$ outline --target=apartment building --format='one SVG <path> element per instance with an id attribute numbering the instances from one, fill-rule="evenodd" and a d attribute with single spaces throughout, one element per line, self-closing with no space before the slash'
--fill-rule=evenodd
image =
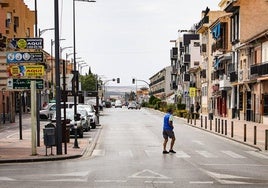
<path id="1" fill-rule="evenodd" d="M 3 114 L 5 114 L 5 118 L 11 122 L 15 122 L 15 117 L 16 105 L 18 105 L 15 100 L 22 96 L 22 100 L 23 106 L 26 106 L 26 102 L 27 92 L 21 94 L 19 91 L 9 90 L 6 88 L 7 84 L 7 79 L 8 75 L 7 72 L 6 53 L 7 39 L 12 38 L 20 37 L 22 38 L 33 37 L 34 33 L 34 22 L 35 24 L 34 17 L 35 13 L 28 8 L 24 3 L 23 0 L 1 0 L 0 3 L 0 83 L 1 95 L 0 99 L 2 106 L 0 109 L 1 114 L 1 118 L 3 121 Z"/>
<path id="2" fill-rule="evenodd" d="M 236 114 L 242 119 L 249 121 L 262 122 L 267 122 L 268 117 L 267 116 L 266 104 L 268 103 L 267 98 L 267 73 L 265 67 L 266 66 L 268 53 L 267 44 L 268 14 L 268 2 L 265 0 L 254 0 L 250 1 L 246 0 L 234 0 L 230 1 L 222 0 L 220 3 L 224 11 L 231 14 L 230 17 L 230 39 L 232 47 L 232 61 L 231 65 L 233 69 L 230 73 L 230 81 L 233 87 L 233 94 L 231 98 L 234 107 L 237 108 Z M 256 10 L 258 11 L 251 11 Z"/>
<path id="3" fill-rule="evenodd" d="M 169 96 L 174 93 L 173 89 L 172 91 L 170 86 L 171 80 L 171 66 L 168 66 L 159 71 L 151 77 L 149 78 L 150 82 L 150 94 L 153 95 L 158 98 L 165 100 L 167 96 Z"/>

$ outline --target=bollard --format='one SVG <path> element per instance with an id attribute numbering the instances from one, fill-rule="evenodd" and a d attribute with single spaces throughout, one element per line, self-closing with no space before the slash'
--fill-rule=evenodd
<path id="1" fill-rule="evenodd" d="M 224 120 L 222 118 L 221 130 L 221 134 L 225 133 L 223 132 L 224 130 Z"/>
<path id="2" fill-rule="evenodd" d="M 205 129 L 207 129 L 207 116 L 205 116 Z"/>
<path id="3" fill-rule="evenodd" d="M 217 132 L 217 118 L 215 118 L 215 132 Z"/>
<path id="4" fill-rule="evenodd" d="M 201 115 L 200 119 L 201 117 L 201 129 L 203 126 L 203 116 Z"/>
<path id="5" fill-rule="evenodd" d="M 190 123 L 192 126 L 192 114 L 190 114 Z"/>
<path id="6" fill-rule="evenodd" d="M 265 150 L 268 150 L 268 130 L 265 130 Z"/>
<path id="7" fill-rule="evenodd" d="M 210 120 L 210 132 L 212 129 L 212 120 Z"/>
<path id="8" fill-rule="evenodd" d="M 194 125 L 196 125 L 196 113 L 194 113 Z"/>
<path id="9" fill-rule="evenodd" d="M 225 120 L 225 135 L 227 135 L 227 120 Z"/>
<path id="10" fill-rule="evenodd" d="M 254 126 L 254 145 L 258 144 L 257 143 L 257 126 Z"/>
<path id="11" fill-rule="evenodd" d="M 218 119 L 218 133 L 220 133 L 220 119 Z"/>
<path id="12" fill-rule="evenodd" d="M 189 121 L 190 117 L 189 119 L 189 113 L 187 116 L 187 122 L 189 125 Z"/>
<path id="13" fill-rule="evenodd" d="M 231 135 L 232 139 L 234 135 L 234 130 L 233 121 L 231 121 Z"/>
<path id="14" fill-rule="evenodd" d="M 244 142 L 246 142 L 246 138 L 247 134 L 246 129 L 246 124 L 244 124 Z"/>

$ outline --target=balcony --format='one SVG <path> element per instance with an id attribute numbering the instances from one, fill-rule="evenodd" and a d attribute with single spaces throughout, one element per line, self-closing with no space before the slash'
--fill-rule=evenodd
<path id="1" fill-rule="evenodd" d="M 187 64 L 191 62 L 191 55 L 189 54 L 184 54 L 183 57 L 183 63 L 187 63 Z"/>
<path id="2" fill-rule="evenodd" d="M 266 75 L 268 74 L 268 62 L 263 62 L 265 63 L 254 65 L 253 64 L 250 68 L 250 77 L 253 78 L 261 76 Z"/>
<path id="3" fill-rule="evenodd" d="M 175 47 L 171 49 L 170 52 L 170 58 L 173 60 L 177 60 L 178 58 L 178 49 L 179 48 Z"/>
<path id="4" fill-rule="evenodd" d="M 234 72 L 230 72 L 230 82 L 234 82 L 238 81 L 238 75 L 236 71 L 232 71 Z"/>
<path id="5" fill-rule="evenodd" d="M 225 75 L 221 75 L 219 79 L 219 84 L 220 90 L 224 90 L 232 88 L 231 87 L 231 85 L 229 79 L 228 80 L 227 75 L 223 74 Z"/>

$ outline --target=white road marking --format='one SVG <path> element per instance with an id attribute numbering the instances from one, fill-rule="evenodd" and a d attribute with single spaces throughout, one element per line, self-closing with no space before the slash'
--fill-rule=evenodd
<path id="1" fill-rule="evenodd" d="M 227 151 L 224 150 L 222 151 L 221 152 L 233 158 L 242 158 L 240 159 L 245 158 L 247 158 L 243 156 L 238 154 L 231 151 L 225 150 Z"/>
<path id="2" fill-rule="evenodd" d="M 144 181 L 144 183 L 148 183 L 161 184 L 174 184 L 174 182 L 172 181 Z"/>
<path id="3" fill-rule="evenodd" d="M 151 170 L 146 169 L 129 176 L 131 178 L 144 178 L 148 179 L 152 178 L 156 179 L 154 178 L 163 179 L 169 179 L 168 177 L 161 174 L 155 172 Z"/>
<path id="4" fill-rule="evenodd" d="M 191 156 L 186 153 L 180 150 L 179 151 L 175 151 L 177 152 L 176 155 L 177 158 L 191 158 L 189 157 Z"/>
<path id="5" fill-rule="evenodd" d="M 197 144 L 199 145 L 203 145 L 205 144 L 201 141 L 197 140 L 193 140 L 192 142 Z"/>
<path id="6" fill-rule="evenodd" d="M 8 177 L 0 177 L 0 181 L 14 181 L 16 180 Z"/>
<path id="7" fill-rule="evenodd" d="M 204 157 L 209 158 L 217 158 L 217 156 L 207 151 L 203 150 L 196 150 L 196 152 Z"/>
<path id="8" fill-rule="evenodd" d="M 95 183 L 125 183 L 128 181 L 126 180 L 95 180 Z"/>
<path id="9" fill-rule="evenodd" d="M 246 151 L 246 153 L 250 154 L 256 157 L 264 159 L 268 159 L 268 156 L 255 151 Z"/>
<path id="10" fill-rule="evenodd" d="M 92 156 L 104 156 L 105 154 L 105 150 L 99 150 L 95 149 L 92 154 Z"/>
<path id="11" fill-rule="evenodd" d="M 188 183 L 193 184 L 212 184 L 215 182 L 211 181 L 191 181 Z"/>

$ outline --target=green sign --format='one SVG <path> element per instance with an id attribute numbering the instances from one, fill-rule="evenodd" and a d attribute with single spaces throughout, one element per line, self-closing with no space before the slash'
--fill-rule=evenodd
<path id="1" fill-rule="evenodd" d="M 13 79 L 13 85 L 13 89 L 30 89 L 31 81 L 35 81 L 32 79 Z M 43 89 L 44 87 L 44 83 L 43 79 L 35 79 L 36 83 L 36 89 Z M 11 80 L 8 81 L 11 82 Z M 11 84 L 12 84 L 12 83 L 8 83 Z"/>

